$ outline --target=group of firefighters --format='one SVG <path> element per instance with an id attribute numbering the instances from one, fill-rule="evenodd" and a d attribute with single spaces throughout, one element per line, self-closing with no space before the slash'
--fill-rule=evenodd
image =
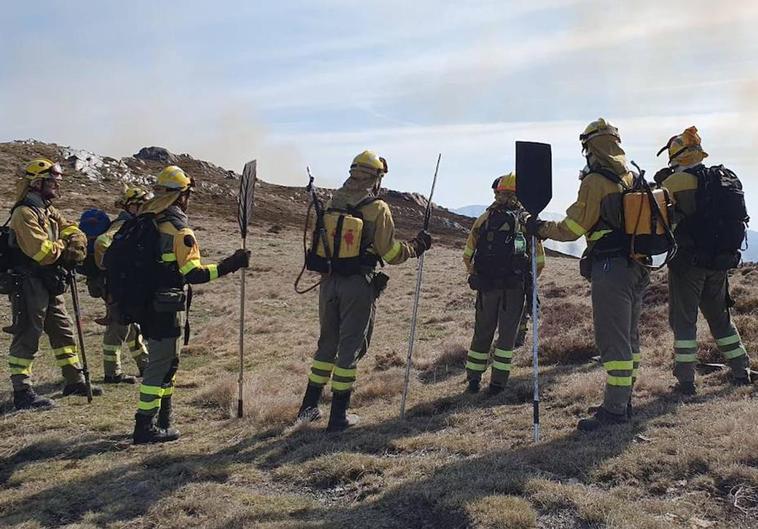
<path id="1" fill-rule="evenodd" d="M 532 240 L 538 241 L 535 250 L 538 274 L 546 260 L 541 240 L 572 241 L 584 235 L 588 243 L 584 274 L 591 282 L 595 342 L 607 374 L 603 401 L 592 415 L 580 420 L 577 427 L 584 432 L 629 421 L 632 413 L 632 392 L 640 364 L 639 321 L 643 294 L 649 282 L 649 267 L 630 256 L 622 225 L 622 193 L 633 181 L 617 129 L 603 118 L 589 124 L 580 137 L 587 164 L 581 172 L 578 197 L 561 222 L 544 221 L 528 214 L 518 202 L 514 173 L 497 178 L 491 185 L 496 199 L 474 223 L 462 254 L 471 288 L 477 291 L 474 333 L 466 360 L 467 392 L 477 393 L 488 366 L 492 368 L 488 391 L 496 395 L 506 386 L 515 349 L 523 340 L 533 278 L 529 264 Z M 297 420 L 314 422 L 320 418 L 319 403 L 325 386 L 331 384 L 332 398 L 327 431 L 342 431 L 357 420 L 348 412 L 359 360 L 366 354 L 372 335 L 377 299 L 386 284 L 386 276 L 376 270 L 378 264 L 397 264 L 421 255 L 432 246 L 431 235 L 422 229 L 411 241 L 397 241 L 390 207 L 378 195 L 388 162 L 371 151 L 363 151 L 351 162 L 348 180 L 333 195 L 325 210 L 347 212 L 360 219 L 360 250 L 350 266 L 322 276 L 319 293 L 320 335 Z M 17 251 L 13 269 L 21 279 L 10 297 L 13 309 L 12 340 L 8 359 L 16 409 L 52 408 L 54 401 L 33 391 L 31 373 L 42 333 L 46 333 L 65 381 L 63 395 L 88 395 L 71 320 L 66 312 L 63 296 L 70 271 L 83 265 L 88 256 L 88 238 L 76 223 L 65 220 L 52 204 L 58 198 L 62 172 L 60 164 L 37 158 L 25 166 L 10 219 L 10 246 Z M 696 130 L 692 127 L 668 141 L 669 166 L 660 184 L 669 191 L 674 203 L 674 233 L 680 250 L 668 266 L 670 322 L 674 335 L 674 393 L 684 396 L 694 395 L 697 357 L 697 315 L 701 310 L 730 369 L 732 383 L 740 385 L 754 383 L 748 355 L 731 318 L 727 267 L 707 267 L 691 258 L 689 233 L 676 229 L 696 214 L 697 171 L 706 156 Z M 137 378 L 122 373 L 121 351 L 129 351 L 136 361 L 141 379 L 133 439 L 135 444 L 171 441 L 180 435 L 172 425 L 172 395 L 178 366 L 185 306 L 155 311 L 139 325 L 123 325 L 105 284 L 101 294 L 107 305 L 103 340 L 104 384 L 137 384 Z M 159 233 L 160 286 L 182 289 L 188 284 L 204 283 L 249 266 L 250 251 L 238 250 L 217 264 L 201 263 L 199 247 L 186 215 L 195 181 L 176 165 L 162 170 L 152 192 L 127 185 L 115 205 L 122 211 L 106 231 L 90 241 L 90 259 L 100 271 L 106 267 L 104 256 L 122 225 L 139 214 L 154 214 Z M 102 388 L 90 385 L 91 395 L 102 395 Z"/>

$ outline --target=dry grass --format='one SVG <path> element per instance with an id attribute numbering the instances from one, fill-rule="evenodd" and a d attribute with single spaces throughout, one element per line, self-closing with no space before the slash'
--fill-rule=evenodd
<path id="1" fill-rule="evenodd" d="M 531 345 L 517 351 L 509 387 L 498 397 L 463 395 L 465 355 L 472 332 L 473 294 L 464 283 L 459 249 L 435 247 L 427 258 L 406 422 L 398 420 L 416 263 L 387 268 L 393 279 L 378 303 L 378 316 L 369 355 L 361 361 L 353 406 L 362 421 L 351 431 L 327 436 L 321 423 L 292 427 L 318 334 L 316 292 L 297 297 L 289 284 L 300 269 L 299 234 L 287 229 L 269 233 L 267 224 L 252 234 L 254 265 L 247 284 L 245 419 L 236 420 L 239 276 L 198 287 L 192 312 L 194 337 L 182 358 L 176 395 L 177 422 L 184 438 L 164 446 L 134 447 L 128 443 L 137 399 L 137 387 L 106 388 L 108 394 L 89 407 L 80 399 L 60 398 L 58 409 L 37 413 L 10 413 L 9 392 L 4 387 L 0 433 L 0 526 L 23 528 L 155 527 L 376 528 L 699 528 L 756 528 L 758 477 L 758 434 L 754 388 L 729 388 L 724 372 L 699 378 L 701 395 L 686 404 L 669 399 L 672 336 L 667 326 L 663 283 L 656 283 L 643 313 L 643 368 L 635 392 L 635 418 L 631 424 L 588 436 L 575 432 L 575 420 L 600 400 L 604 375 L 594 356 L 588 285 L 578 277 L 575 260 L 551 260 L 541 282 L 544 319 L 541 329 L 542 443 L 531 443 Z M 758 269 L 749 266 L 734 273 L 735 320 L 749 350 L 758 350 Z M 232 224 L 206 219 L 204 243 L 211 261 L 229 252 L 237 245 Z M 87 299 L 84 306 L 87 347 L 95 380 L 102 376 L 99 335 L 90 317 L 101 312 L 100 304 Z M 46 346 L 35 366 L 35 378 L 42 393 L 56 395 L 59 379 Z M 707 327 L 701 321 L 702 354 L 711 348 Z M 328 391 L 321 411 L 328 412 Z"/>

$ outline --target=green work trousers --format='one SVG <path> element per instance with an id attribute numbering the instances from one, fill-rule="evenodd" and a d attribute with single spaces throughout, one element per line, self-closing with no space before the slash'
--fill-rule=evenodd
<path id="1" fill-rule="evenodd" d="M 10 347 L 8 359 L 13 389 L 20 390 L 31 386 L 32 365 L 39 348 L 39 341 L 43 333 L 47 335 L 57 363 L 67 384 L 72 384 L 84 381 L 78 355 L 78 350 L 75 340 L 73 323 L 66 311 L 63 295 L 51 295 L 41 279 L 27 274 L 22 283 L 20 327 L 13 337 Z"/>
<path id="2" fill-rule="evenodd" d="M 118 324 L 118 312 L 116 304 L 108 303 L 107 308 L 109 323 L 103 336 L 103 355 L 104 375 L 109 376 L 117 376 L 122 373 L 121 358 L 121 353 L 125 348 L 133 358 L 140 372 L 144 372 L 148 358 L 148 354 L 140 332 L 139 326 L 135 324 L 127 325 Z"/>
<path id="3" fill-rule="evenodd" d="M 139 403 L 137 413 L 150 416 L 156 415 L 160 409 L 162 399 L 171 397 L 174 391 L 175 377 L 178 368 L 182 341 L 180 336 L 159 339 L 148 337 L 147 344 L 149 358 L 140 387 Z M 180 334 L 183 318 L 183 313 L 176 312 L 174 316 L 174 328 L 176 332 L 170 334 Z M 160 314 L 165 318 L 167 313 Z"/>
<path id="4" fill-rule="evenodd" d="M 357 363 L 366 353 L 370 342 L 374 323 L 376 294 L 369 275 L 342 276 L 334 274 L 324 278 L 320 286 L 319 301 L 320 336 L 309 376 L 309 384 L 323 388 L 330 380 L 333 393 L 351 392 L 356 379 Z"/>
<path id="5" fill-rule="evenodd" d="M 646 268 L 625 257 L 613 257 L 593 260 L 591 278 L 591 291 L 595 339 L 607 377 L 603 405 L 606 410 L 617 415 L 625 415 L 627 406 L 631 396 L 633 384 L 637 377 L 640 359 L 640 343 L 638 326 L 643 295 L 649 283 L 649 273 Z"/>
<path id="6" fill-rule="evenodd" d="M 681 382 L 693 382 L 695 377 L 695 368 L 697 361 L 697 325 L 698 309 L 702 312 L 719 349 L 731 369 L 734 377 L 741 378 L 745 377 L 745 369 L 749 367 L 749 359 L 738 332 L 731 319 L 729 308 L 731 304 L 728 291 L 728 277 L 726 271 L 711 270 L 675 261 L 668 268 L 669 302 L 669 320 L 674 336 L 674 376 Z"/>
<path id="7" fill-rule="evenodd" d="M 503 387 L 507 382 L 511 369 L 514 346 L 525 307 L 525 291 L 523 282 L 518 282 L 508 288 L 478 291 L 476 300 L 475 329 L 467 357 L 466 368 L 468 380 L 479 379 L 486 370 L 495 331 L 498 330 L 498 336 L 492 358 L 491 384 Z"/>

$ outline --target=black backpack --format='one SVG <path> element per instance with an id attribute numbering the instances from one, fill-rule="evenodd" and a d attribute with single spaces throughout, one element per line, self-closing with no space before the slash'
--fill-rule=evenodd
<path id="1" fill-rule="evenodd" d="M 741 251 L 746 240 L 748 217 L 742 184 L 736 174 L 722 165 L 710 167 L 700 166 L 685 170 L 698 178 L 698 185 L 696 196 L 696 213 L 684 221 L 688 232 L 694 243 L 693 262 L 698 266 L 711 269 L 726 270 L 737 267 L 741 260 Z"/>
<path id="2" fill-rule="evenodd" d="M 160 235 L 154 214 L 143 214 L 125 222 L 114 236 L 111 244 L 104 256 L 104 264 L 106 268 L 106 287 L 109 298 L 117 306 L 120 323 L 124 325 L 134 323 L 142 324 L 150 314 L 153 300 L 158 287 L 159 279 L 162 272 L 159 253 Z"/>
<path id="3" fill-rule="evenodd" d="M 14 288 L 14 284 L 11 271 L 13 264 L 12 252 L 13 250 L 10 245 L 10 228 L 7 220 L 0 228 L 0 294 L 10 294 Z"/>
<path id="4" fill-rule="evenodd" d="M 518 229 L 518 213 L 501 207 L 492 210 L 487 219 L 481 226 L 473 258 L 474 272 L 485 279 L 499 280 L 520 275 L 528 270 L 529 260 L 526 244 L 526 239 Z"/>
<path id="5" fill-rule="evenodd" d="M 14 291 L 16 285 L 17 279 L 13 273 L 13 267 L 25 258 L 18 248 L 12 247 L 10 243 L 11 233 L 11 229 L 9 225 L 12 215 L 16 208 L 22 205 L 27 205 L 33 208 L 38 215 L 41 215 L 37 208 L 28 203 L 22 201 L 17 203 L 12 207 L 8 218 L 0 228 L 0 294 L 4 295 L 9 294 Z"/>

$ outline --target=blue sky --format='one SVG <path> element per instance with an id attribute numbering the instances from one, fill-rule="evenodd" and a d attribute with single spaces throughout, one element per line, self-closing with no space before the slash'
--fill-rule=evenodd
<path id="1" fill-rule="evenodd" d="M 250 158 L 259 158 L 259 173 L 265 180 L 292 185 L 304 183 L 307 163 L 324 185 L 337 185 L 345 178 L 350 158 L 365 148 L 374 148 L 388 159 L 391 170 L 384 184 L 397 189 L 427 193 L 437 152 L 443 154 L 436 200 L 450 207 L 489 202 L 491 179 L 513 167 L 513 142 L 518 139 L 550 142 L 554 151 L 554 199 L 548 209 L 561 212 L 575 198 L 577 172 L 583 165 L 577 136 L 588 122 L 602 115 L 619 126 L 627 153 L 652 174 L 663 162 L 654 155 L 670 136 L 693 124 L 699 127 L 710 161 L 731 166 L 745 182 L 751 211 L 758 217 L 758 36 L 758 1 L 653 1 L 561 0 L 450 2 L 384 0 L 380 2 L 265 2 L 27 1 L 5 5 L 0 45 L 0 141 L 33 137 L 116 156 L 130 155 L 145 145 L 161 145 L 238 170 Z"/>

